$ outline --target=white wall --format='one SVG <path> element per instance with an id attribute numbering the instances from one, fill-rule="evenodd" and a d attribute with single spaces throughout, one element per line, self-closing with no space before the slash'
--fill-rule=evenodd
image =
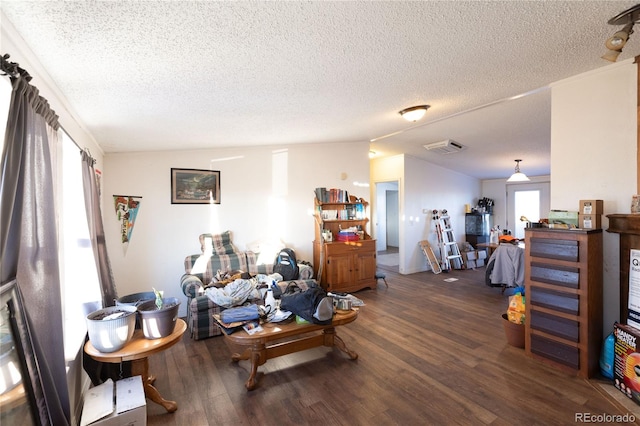
<path id="1" fill-rule="evenodd" d="M 399 273 L 408 274 L 428 270 L 427 261 L 418 244 L 421 240 L 428 239 L 435 248 L 437 244 L 436 236 L 431 219 L 433 209 L 447 209 L 450 214 L 456 240 L 460 242 L 464 241 L 464 226 L 465 204 L 475 204 L 480 194 L 481 184 L 479 180 L 441 167 L 411 156 L 401 155 L 390 158 L 372 160 L 371 171 L 371 182 L 399 181 L 400 226 Z M 375 206 L 371 211 L 376 211 Z M 374 204 L 380 201 L 374 200 Z"/>
<path id="2" fill-rule="evenodd" d="M 631 196 L 636 194 L 637 154 L 637 66 L 629 60 L 602 68 L 597 71 L 583 74 L 555 83 L 552 87 L 551 172 L 551 205 L 557 209 L 578 210 L 579 199 L 604 199 L 604 214 L 630 213 Z M 604 232 L 604 289 L 603 302 L 605 335 L 611 330 L 614 321 L 619 320 L 619 234 Z M 602 225 L 604 230 L 608 229 L 608 219 L 603 215 Z"/>
<path id="3" fill-rule="evenodd" d="M 400 272 L 406 274 L 427 270 L 427 263 L 425 257 L 419 247 L 419 242 L 426 238 L 436 247 L 436 236 L 431 218 L 431 210 L 436 209 L 440 210 L 445 209 L 449 212 L 456 239 L 459 243 L 465 241 L 465 204 L 475 204 L 481 191 L 481 182 L 477 179 L 449 170 L 428 162 L 409 156 L 405 156 L 405 182 L 404 211 L 400 214 L 404 216 L 405 232 L 401 233 L 401 245 L 405 248 L 404 269 L 401 255 Z"/>
<path id="4" fill-rule="evenodd" d="M 116 286 L 119 296 L 155 289 L 164 290 L 166 297 L 177 297 L 181 299 L 180 315 L 186 315 L 186 300 L 179 286 L 186 256 L 200 253 L 198 237 L 201 233 L 232 231 L 235 244 L 244 251 L 249 244 L 275 236 L 294 249 L 300 260 L 312 261 L 312 242 L 314 238 L 314 220 L 311 214 L 314 207 L 314 188 L 321 187 L 347 189 L 352 195 L 367 198 L 369 189 L 356 186 L 352 182 L 369 182 L 369 142 L 291 146 L 213 149 L 209 150 L 106 154 L 103 175 L 104 218 L 107 243 Z M 170 168 L 180 168 L 220 170 L 221 205 L 178 205 L 170 203 Z M 116 218 L 112 195 L 142 196 L 142 200 L 126 254 L 119 239 L 119 223 Z M 286 170 L 272 168 L 273 153 L 284 149 L 288 158 Z"/>

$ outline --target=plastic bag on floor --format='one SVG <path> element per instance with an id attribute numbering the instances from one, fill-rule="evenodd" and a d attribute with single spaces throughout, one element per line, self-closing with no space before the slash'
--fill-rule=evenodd
<path id="1" fill-rule="evenodd" d="M 508 319 L 512 322 L 518 324 L 524 324 L 525 320 L 525 299 L 523 295 L 519 293 L 513 295 L 509 297 L 509 305 L 507 313 Z"/>

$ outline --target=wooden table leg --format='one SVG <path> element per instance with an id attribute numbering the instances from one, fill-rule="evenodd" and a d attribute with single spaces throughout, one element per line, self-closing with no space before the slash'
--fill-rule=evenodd
<path id="1" fill-rule="evenodd" d="M 153 385 L 154 377 L 148 375 L 148 358 L 145 358 L 132 361 L 132 376 L 141 375 L 144 388 L 145 396 L 154 402 L 162 406 L 170 413 L 172 413 L 176 411 L 178 407 L 176 401 L 169 401 L 164 399 Z"/>
<path id="2" fill-rule="evenodd" d="M 251 363 L 251 368 L 250 375 L 245 384 L 246 390 L 254 390 L 257 384 L 257 370 L 259 365 L 263 365 L 267 361 L 266 344 L 263 342 L 255 342 L 250 348 L 246 348 L 242 353 L 236 352 L 232 354 L 232 360 L 237 363 L 241 360 L 249 360 Z"/>
<path id="3" fill-rule="evenodd" d="M 358 354 L 354 351 L 348 349 L 346 345 L 340 336 L 336 333 L 335 328 L 327 328 L 323 331 L 325 336 L 325 346 L 334 346 L 336 347 L 348 355 L 350 359 L 354 360 L 358 358 Z"/>
<path id="4" fill-rule="evenodd" d="M 257 384 L 256 378 L 258 366 L 260 365 L 260 352 L 252 351 L 251 356 L 251 372 L 249 377 L 245 385 L 248 390 L 254 390 Z"/>

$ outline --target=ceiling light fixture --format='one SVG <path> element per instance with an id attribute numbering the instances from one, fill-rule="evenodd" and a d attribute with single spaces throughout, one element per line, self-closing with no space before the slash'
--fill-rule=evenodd
<path id="1" fill-rule="evenodd" d="M 430 105 L 418 105 L 420 106 L 415 106 L 404 109 L 398 112 L 400 115 L 408 121 L 415 122 L 419 120 L 424 116 L 426 112 L 430 107 Z"/>
<path id="2" fill-rule="evenodd" d="M 605 45 L 610 50 L 601 58 L 615 63 L 629 37 L 633 32 L 634 22 L 626 25 L 623 29 L 617 32 L 610 38 L 606 41 Z"/>
<path id="3" fill-rule="evenodd" d="M 515 159 L 517 160 L 513 160 L 516 162 L 515 171 L 509 178 L 506 182 L 526 182 L 531 180 L 525 175 L 525 174 L 520 171 L 519 164 L 522 160 L 520 159 Z"/>
<path id="4" fill-rule="evenodd" d="M 633 31 L 633 26 L 640 18 L 640 3 L 622 12 L 608 21 L 608 24 L 613 25 L 625 25 L 622 29 L 617 32 L 605 42 L 605 46 L 610 50 L 601 58 L 615 63 L 622 50 Z"/>

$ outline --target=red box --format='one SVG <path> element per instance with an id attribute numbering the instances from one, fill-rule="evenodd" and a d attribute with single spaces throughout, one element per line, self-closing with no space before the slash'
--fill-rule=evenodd
<path id="1" fill-rule="evenodd" d="M 628 325 L 615 323 L 614 328 L 615 343 L 614 346 L 614 386 L 635 402 L 640 404 L 640 353 L 638 353 L 640 341 L 640 330 Z"/>
<path id="2" fill-rule="evenodd" d="M 336 240 L 340 242 L 344 242 L 357 241 L 360 239 L 358 234 L 354 232 L 339 232 L 337 235 Z"/>

